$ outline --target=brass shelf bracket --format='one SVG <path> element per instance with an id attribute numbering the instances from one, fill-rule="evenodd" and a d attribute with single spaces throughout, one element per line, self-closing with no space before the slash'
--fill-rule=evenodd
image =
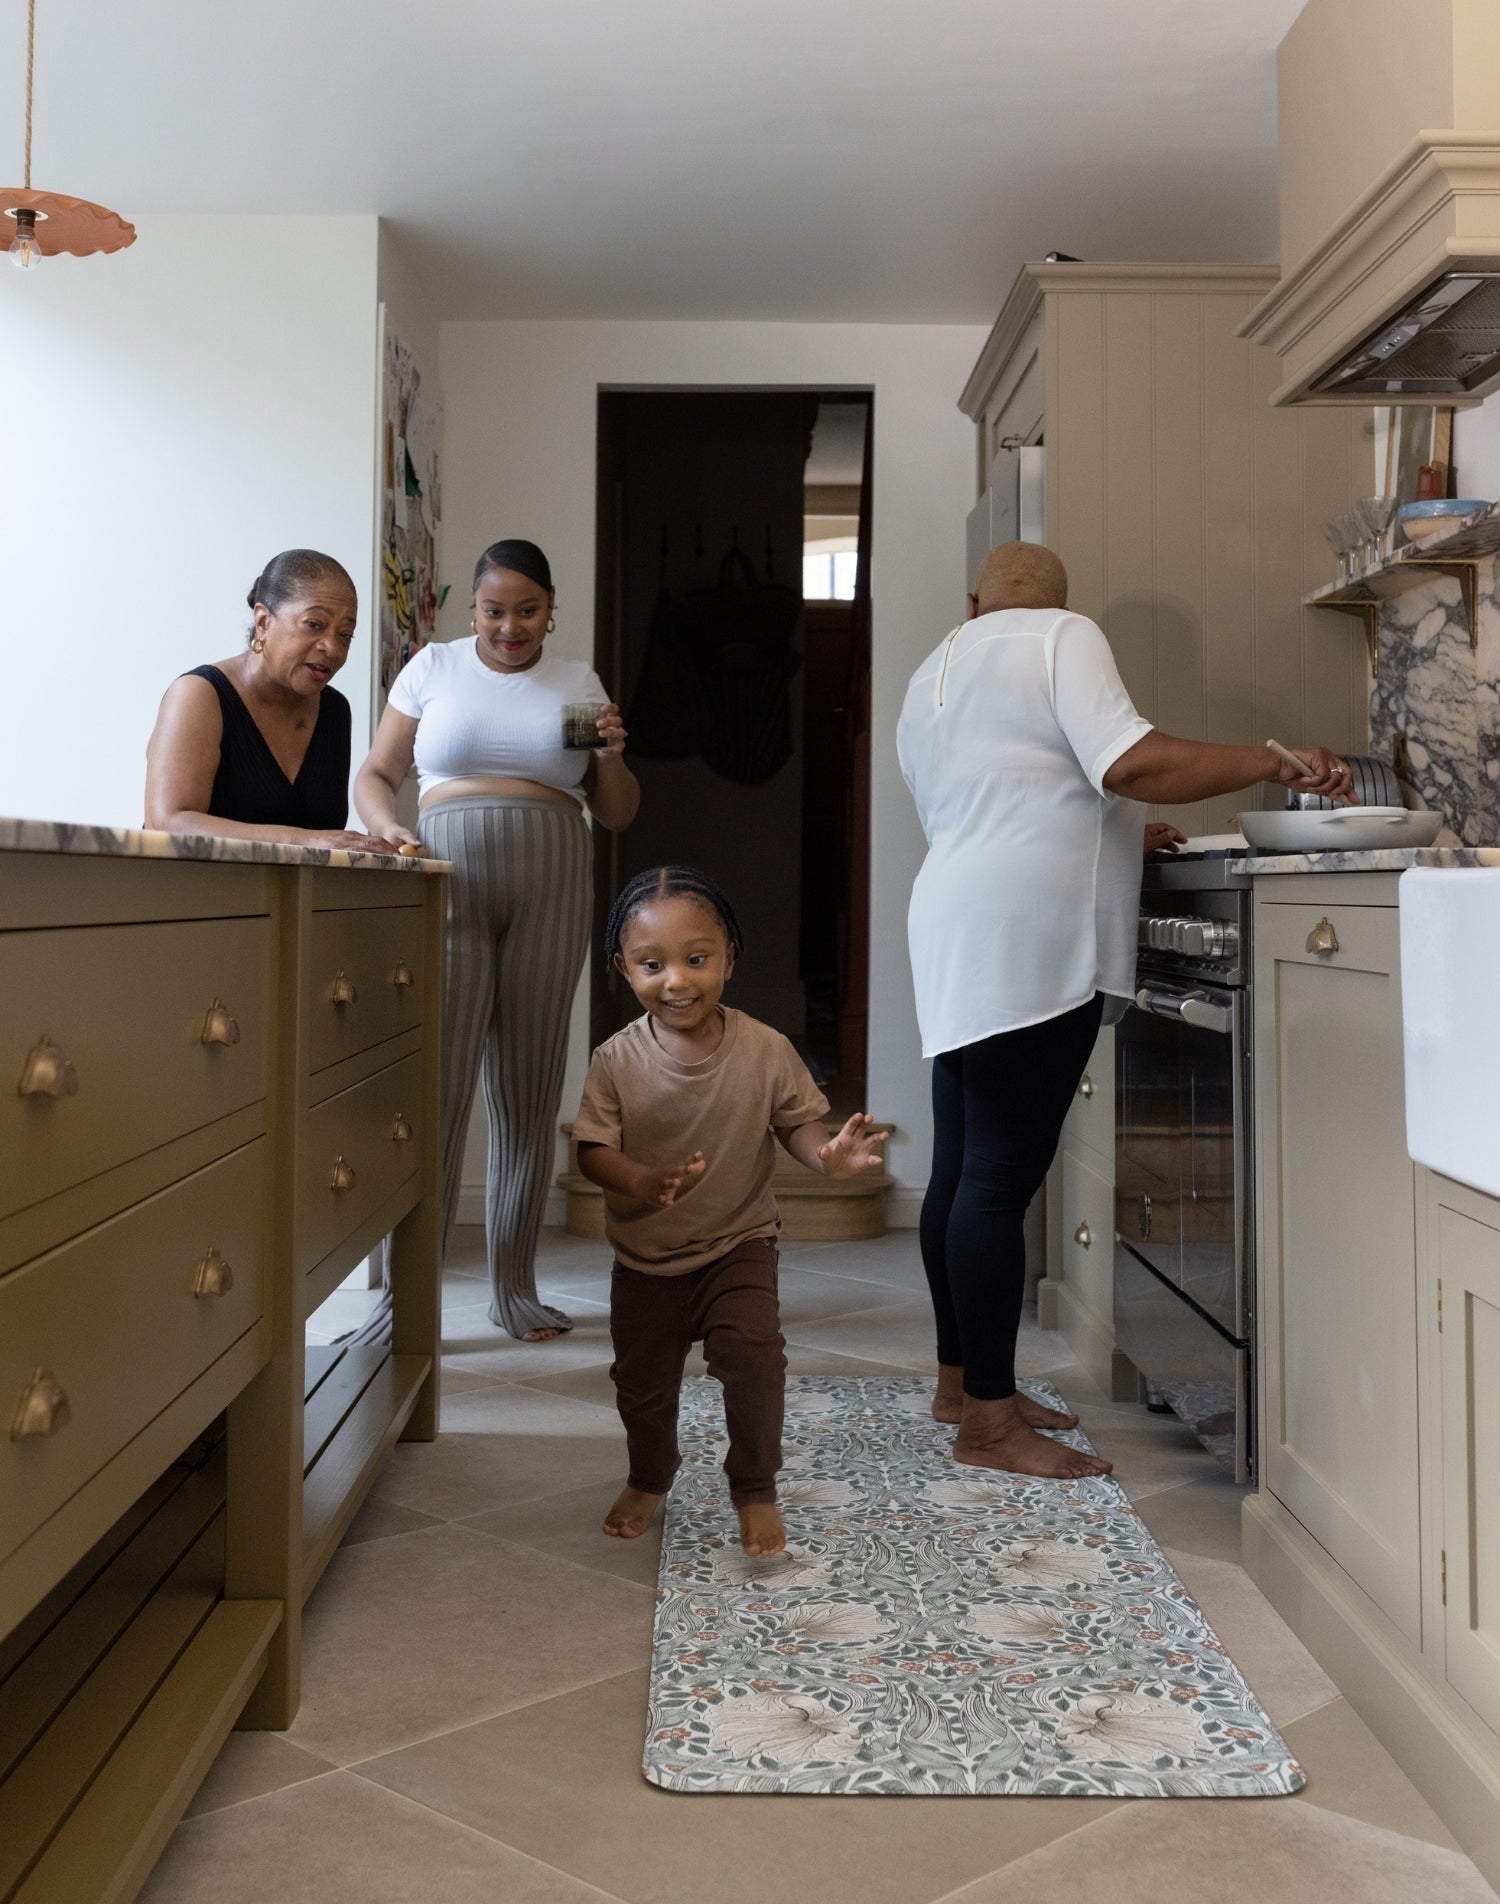
<path id="1" fill-rule="evenodd" d="M 1382 603 L 1377 600 L 1326 601 L 1312 604 L 1320 608 L 1357 616 L 1363 623 L 1372 679 L 1378 678 L 1381 658 L 1380 626 Z"/>
<path id="2" fill-rule="evenodd" d="M 1477 652 L 1478 611 L 1477 606 L 1477 559 L 1454 557 L 1443 559 L 1437 557 L 1427 558 L 1404 553 L 1402 560 L 1403 566 L 1433 572 L 1454 578 L 1459 582 L 1463 604 L 1469 627 L 1471 651 Z"/>

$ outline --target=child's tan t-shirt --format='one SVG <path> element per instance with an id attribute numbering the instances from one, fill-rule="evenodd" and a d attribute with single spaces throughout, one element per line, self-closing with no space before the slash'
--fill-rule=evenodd
<path id="1" fill-rule="evenodd" d="M 773 1133 L 824 1118 L 830 1106 L 785 1036 L 736 1010 L 725 1008 L 723 1040 L 710 1059 L 687 1065 L 669 1056 L 657 1042 L 647 1013 L 595 1050 L 574 1127 L 576 1141 L 616 1147 L 638 1163 L 665 1168 L 703 1151 L 707 1169 L 668 1209 L 605 1192 L 606 1233 L 620 1263 L 649 1274 L 684 1274 L 714 1262 L 748 1238 L 775 1235 L 781 1224 L 771 1187 L 777 1145 Z"/>

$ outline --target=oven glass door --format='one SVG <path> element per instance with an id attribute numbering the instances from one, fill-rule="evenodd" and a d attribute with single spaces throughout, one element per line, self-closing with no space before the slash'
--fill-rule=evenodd
<path id="1" fill-rule="evenodd" d="M 1140 981 L 1152 1007 L 1130 1009 L 1117 1032 L 1116 1232 L 1138 1255 L 1232 1337 L 1243 1338 L 1249 1330 L 1244 1286 L 1247 1180 L 1240 1165 L 1246 1120 L 1241 1086 L 1244 998 L 1240 991 L 1143 975 Z M 1177 1015 L 1187 996 L 1192 1023 Z"/>

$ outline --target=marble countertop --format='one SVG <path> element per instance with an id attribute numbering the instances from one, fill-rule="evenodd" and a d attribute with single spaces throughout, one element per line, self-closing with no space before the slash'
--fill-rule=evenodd
<path id="1" fill-rule="evenodd" d="M 418 874 L 451 870 L 448 862 L 340 849 L 294 846 L 223 837 L 178 835 L 156 830 L 115 828 L 57 821 L 0 817 L 0 851 L 38 852 L 164 860 L 184 860 L 320 867 Z"/>
<path id="2" fill-rule="evenodd" d="M 1494 847 L 1413 847 L 1297 853 L 1253 854 L 1227 863 L 1229 872 L 1256 875 L 1312 873 L 1404 871 L 1414 867 L 1454 869 L 1500 867 L 1500 848 Z"/>

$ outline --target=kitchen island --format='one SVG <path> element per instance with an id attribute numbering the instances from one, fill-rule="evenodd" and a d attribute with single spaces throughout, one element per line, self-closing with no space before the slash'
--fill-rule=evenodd
<path id="1" fill-rule="evenodd" d="M 298 1707 L 301 1608 L 394 1441 L 436 1433 L 439 1325 L 438 1116 L 445 865 L 376 855 L 0 819 L 0 1028 L 15 1089 L 0 1105 L 0 1392 L 9 1427 L 0 1472 L 0 1895 L 30 1904 L 133 1896 L 232 1724 L 285 1727 Z M 305 1353 L 306 1319 L 387 1234 L 392 1237 L 389 1323 L 345 1347 Z"/>
<path id="2" fill-rule="evenodd" d="M 1500 1450 L 1486 1402 L 1500 1382 L 1500 1203 L 1413 1163 L 1406 1146 L 1399 884 L 1406 869 L 1500 867 L 1500 849 L 1432 848 L 1248 857 L 1234 865 L 1253 877 L 1259 1491 L 1244 1502 L 1243 1563 L 1493 1882 L 1500 1882 L 1500 1629 L 1493 1606 L 1500 1586 Z"/>

